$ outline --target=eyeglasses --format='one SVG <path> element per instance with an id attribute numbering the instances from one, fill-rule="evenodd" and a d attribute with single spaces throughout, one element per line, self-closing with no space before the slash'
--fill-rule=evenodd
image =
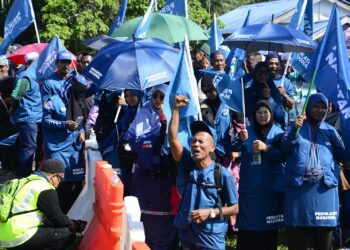
<path id="1" fill-rule="evenodd" d="M 160 99 L 158 100 L 163 101 L 165 96 L 162 94 L 152 94 L 152 98 L 155 99 Z"/>
<path id="2" fill-rule="evenodd" d="M 7 65 L 0 65 L 0 69 L 6 66 Z"/>

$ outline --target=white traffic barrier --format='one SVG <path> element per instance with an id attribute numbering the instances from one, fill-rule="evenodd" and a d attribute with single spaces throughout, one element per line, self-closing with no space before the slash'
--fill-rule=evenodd
<path id="1" fill-rule="evenodd" d="M 124 249 L 127 250 L 132 250 L 132 243 L 136 241 L 146 242 L 145 241 L 145 236 L 143 222 L 140 221 L 141 217 L 141 211 L 139 205 L 138 199 L 136 197 L 132 196 L 128 196 L 124 198 L 123 224 L 123 229 Z"/>
<path id="2" fill-rule="evenodd" d="M 88 225 L 92 219 L 93 215 L 93 203 L 95 199 L 95 193 L 93 184 L 93 180 L 95 175 L 95 169 L 96 161 L 102 160 L 101 154 L 98 150 L 98 146 L 96 140 L 86 140 L 85 143 L 85 150 L 84 148 L 85 160 L 86 171 L 85 180 L 85 185 L 78 197 L 67 214 L 68 218 L 79 220 L 77 219 L 88 221 Z"/>

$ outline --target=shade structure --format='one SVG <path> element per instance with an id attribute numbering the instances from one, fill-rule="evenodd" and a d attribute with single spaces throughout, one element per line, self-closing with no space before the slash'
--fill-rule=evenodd
<path id="1" fill-rule="evenodd" d="M 100 89 L 116 90 L 128 88 L 141 90 L 172 80 L 178 58 L 178 51 L 160 39 L 129 39 L 125 41 L 119 41 L 110 44 L 102 48 L 96 55 L 82 74 L 95 83 Z"/>
<path id="2" fill-rule="evenodd" d="M 316 49 L 316 45 L 313 40 L 308 37 L 303 33 L 297 30 L 293 29 L 277 24 L 271 23 L 266 24 L 260 24 L 250 25 L 243 27 L 236 32 L 235 32 L 224 40 L 223 44 L 236 48 L 241 48 L 247 51 L 258 51 L 263 50 L 267 51 L 288 52 L 310 52 Z"/>
<path id="3" fill-rule="evenodd" d="M 208 40 L 209 36 L 201 27 L 189 19 L 185 17 L 158 13 L 153 13 L 151 17 L 150 25 L 148 30 L 146 34 L 146 38 L 158 38 L 164 40 L 170 44 L 184 41 L 185 34 L 186 36 L 187 34 L 188 40 Z M 133 19 L 126 22 L 121 26 L 113 33 L 112 37 L 133 37 L 133 36 L 138 25 L 142 20 L 143 17 L 138 17 Z"/>

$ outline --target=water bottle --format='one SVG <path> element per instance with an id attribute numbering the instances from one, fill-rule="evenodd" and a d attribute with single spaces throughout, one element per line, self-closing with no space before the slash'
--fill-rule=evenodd
<path id="1" fill-rule="evenodd" d="M 94 130 L 92 129 L 90 133 L 89 138 L 91 140 L 96 140 L 96 135 Z"/>
<path id="2" fill-rule="evenodd" d="M 255 151 L 254 150 L 253 155 L 252 165 L 260 165 L 261 163 L 261 155 L 260 151 Z"/>

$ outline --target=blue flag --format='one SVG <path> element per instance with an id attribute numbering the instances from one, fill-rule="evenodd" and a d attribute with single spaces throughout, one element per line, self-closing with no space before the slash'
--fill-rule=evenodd
<path id="1" fill-rule="evenodd" d="M 117 14 L 116 18 L 115 18 L 111 27 L 109 31 L 108 36 L 111 36 L 117 29 L 118 28 L 124 23 L 124 20 L 128 3 L 128 0 L 123 0 L 123 1 L 122 5 Z"/>
<path id="2" fill-rule="evenodd" d="M 0 142 L 0 146 L 11 146 L 15 144 L 19 135 L 19 133 L 17 133 L 1 140 Z"/>
<path id="3" fill-rule="evenodd" d="M 208 75 L 214 76 L 213 77 L 213 83 L 220 96 L 221 100 L 225 103 L 228 108 L 237 112 L 243 113 L 242 100 L 242 90 L 243 92 L 242 85 L 238 78 L 231 79 L 229 75 L 225 73 L 216 71 L 206 70 L 199 70 L 202 72 Z"/>
<path id="4" fill-rule="evenodd" d="M 289 27 L 299 30 L 303 30 L 306 35 L 312 38 L 313 32 L 313 19 L 312 15 L 313 11 L 313 0 L 299 0 L 296 11 L 291 20 Z M 309 81 L 312 79 L 308 79 L 307 72 L 307 68 L 311 60 L 313 53 L 304 53 L 292 53 L 290 62 L 293 67 L 305 80 Z"/>
<path id="5" fill-rule="evenodd" d="M 42 81 L 46 79 L 55 72 L 56 68 L 56 64 L 55 64 L 57 56 L 60 52 L 68 51 L 66 49 L 60 40 L 56 35 L 40 54 L 40 55 L 30 66 L 27 70 L 36 81 Z"/>
<path id="6" fill-rule="evenodd" d="M 317 89 L 323 93 L 339 110 L 339 114 L 341 123 L 341 128 L 343 139 L 348 149 L 350 145 L 350 65 L 347 53 L 343 30 L 341 25 L 340 18 L 336 4 L 334 4 L 326 32 L 321 43 L 320 43 L 308 68 L 308 74 L 312 75 L 315 69 L 317 70 L 315 82 Z"/>
<path id="7" fill-rule="evenodd" d="M 153 0 L 151 0 L 150 4 L 144 16 L 136 29 L 135 34 L 135 38 L 145 38 L 151 21 L 152 16 L 152 12 L 154 5 L 155 1 Z"/>
<path id="8" fill-rule="evenodd" d="M 31 0 L 16 0 L 11 7 L 5 21 L 4 32 L 4 39 L 0 47 L 0 55 L 6 53 L 8 48 L 14 41 L 18 36 L 21 33 L 29 27 L 34 20 L 34 16 L 31 10 Z"/>
<path id="9" fill-rule="evenodd" d="M 189 104 L 180 109 L 180 119 L 179 126 L 178 137 L 180 141 L 184 147 L 189 149 L 190 142 L 191 136 L 190 132 L 189 125 L 191 121 L 196 119 L 200 111 L 197 85 L 193 70 L 191 58 L 188 41 L 186 36 L 184 44 L 181 49 L 181 51 L 177 69 L 174 78 L 170 83 L 165 97 L 164 104 L 164 113 L 169 121 L 172 115 L 172 114 L 175 97 L 178 95 L 186 96 L 189 100 Z"/>
<path id="10" fill-rule="evenodd" d="M 228 73 L 231 79 L 239 78 L 240 77 L 244 75 L 244 71 L 243 71 L 242 67 L 241 67 L 246 57 L 246 53 L 245 50 L 238 48 L 232 48 L 226 60 L 226 63 L 229 68 L 229 69 Z"/>
<path id="11" fill-rule="evenodd" d="M 213 20 L 211 24 L 210 33 L 210 37 L 208 41 L 208 43 L 210 47 L 210 54 L 218 50 L 219 46 L 223 41 L 224 40 L 216 19 L 216 15 L 214 13 L 214 17 Z"/>
<path id="12" fill-rule="evenodd" d="M 163 7 L 161 8 L 160 13 L 164 14 L 168 14 L 182 16 L 187 17 L 187 0 L 167 0 Z"/>

